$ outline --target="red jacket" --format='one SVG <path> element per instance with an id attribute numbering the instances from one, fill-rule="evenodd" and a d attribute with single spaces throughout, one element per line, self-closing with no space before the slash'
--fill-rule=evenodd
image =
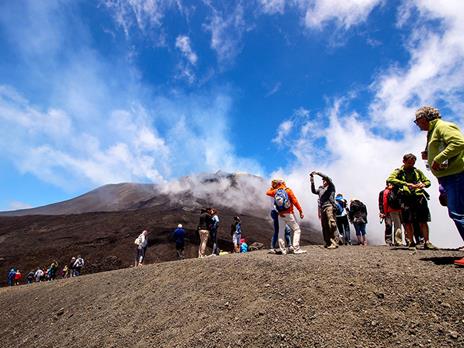
<path id="1" fill-rule="evenodd" d="M 293 207 L 294 205 L 301 215 L 303 212 L 301 207 L 296 197 L 291 189 L 287 187 L 283 184 L 281 184 L 275 188 L 270 188 L 266 193 L 267 196 L 274 197 L 275 195 L 277 190 L 283 188 L 287 192 L 289 199 L 290 203 L 290 207 L 287 209 L 279 212 L 280 215 L 293 214 Z"/>
<path id="2" fill-rule="evenodd" d="M 390 207 L 388 203 L 388 195 L 390 191 L 387 187 L 383 192 L 383 208 L 384 212 L 383 212 L 385 215 L 390 213 L 393 212 L 399 212 L 402 210 L 400 209 L 395 209 Z"/>

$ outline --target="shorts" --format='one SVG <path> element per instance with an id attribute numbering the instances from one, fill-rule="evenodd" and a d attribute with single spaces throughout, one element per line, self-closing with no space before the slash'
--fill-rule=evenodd
<path id="1" fill-rule="evenodd" d="M 411 195 L 403 197 L 402 202 L 402 206 L 401 217 L 402 223 L 406 224 L 417 223 L 426 223 L 431 221 L 431 216 L 426 197 L 422 195 L 420 196 Z"/>
<path id="2" fill-rule="evenodd" d="M 241 234 L 234 233 L 232 237 L 232 239 L 234 246 L 236 246 L 240 245 Z"/>

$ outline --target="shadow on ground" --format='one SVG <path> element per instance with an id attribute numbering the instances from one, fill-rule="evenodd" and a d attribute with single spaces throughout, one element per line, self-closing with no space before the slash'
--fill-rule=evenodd
<path id="1" fill-rule="evenodd" d="M 455 260 L 461 259 L 461 257 L 450 257 L 446 256 L 444 257 L 432 257 L 422 258 L 419 260 L 424 261 L 430 261 L 437 265 L 446 265 L 453 264 Z"/>

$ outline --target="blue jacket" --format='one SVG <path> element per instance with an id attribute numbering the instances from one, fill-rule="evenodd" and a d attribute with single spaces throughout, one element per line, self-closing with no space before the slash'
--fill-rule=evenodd
<path id="1" fill-rule="evenodd" d="M 176 228 L 176 229 L 173 234 L 173 236 L 175 240 L 176 243 L 184 243 L 185 234 L 185 230 L 182 228 Z"/>

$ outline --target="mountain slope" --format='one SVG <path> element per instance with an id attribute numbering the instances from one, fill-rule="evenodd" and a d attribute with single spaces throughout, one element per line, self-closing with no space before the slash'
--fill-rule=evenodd
<path id="1" fill-rule="evenodd" d="M 306 248 L 309 254 L 280 256 L 263 252 L 154 264 L 135 269 L 125 269 L 52 282 L 0 289 L 0 306 L 3 310 L 0 322 L 0 339 L 4 346 L 27 347 L 154 347 L 367 347 L 462 347 L 464 343 L 464 282 L 461 270 L 448 263 L 463 253 L 446 251 L 424 251 L 392 250 L 386 247 L 344 247 L 334 251 L 313 246 Z"/>

